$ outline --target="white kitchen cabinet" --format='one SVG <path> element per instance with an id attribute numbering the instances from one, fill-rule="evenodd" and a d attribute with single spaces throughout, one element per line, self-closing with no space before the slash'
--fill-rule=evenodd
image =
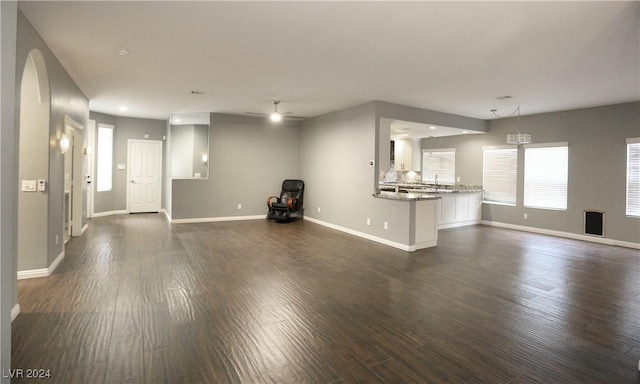
<path id="1" fill-rule="evenodd" d="M 439 229 L 450 228 L 478 224 L 481 220 L 481 216 L 482 192 L 460 192 L 456 193 L 443 193 L 439 195 L 442 197 L 439 201 L 439 214 L 440 220 L 439 225 Z"/>
<path id="2" fill-rule="evenodd" d="M 394 141 L 394 147 L 395 159 L 394 159 L 396 171 L 409 171 L 413 170 L 413 144 L 412 140 L 403 139 L 399 139 Z"/>

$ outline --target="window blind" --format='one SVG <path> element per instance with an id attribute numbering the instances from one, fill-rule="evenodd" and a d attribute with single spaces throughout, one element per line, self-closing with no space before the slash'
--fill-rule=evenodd
<path id="1" fill-rule="evenodd" d="M 516 205 L 517 175 L 517 154 L 518 150 L 515 148 L 483 148 L 483 178 L 484 202 L 511 205 Z"/>
<path id="2" fill-rule="evenodd" d="M 551 209 L 567 209 L 568 152 L 568 145 L 564 144 L 555 146 L 537 146 L 525 147 L 524 186 L 524 207 Z"/>
<path id="3" fill-rule="evenodd" d="M 423 150 L 422 169 L 422 181 L 430 183 L 435 183 L 435 177 L 437 177 L 438 184 L 455 184 L 455 149 L 432 149 L 432 150 Z"/>
<path id="4" fill-rule="evenodd" d="M 633 216 L 640 216 L 640 138 L 634 139 L 627 139 L 627 175 L 626 198 L 626 215 Z"/>

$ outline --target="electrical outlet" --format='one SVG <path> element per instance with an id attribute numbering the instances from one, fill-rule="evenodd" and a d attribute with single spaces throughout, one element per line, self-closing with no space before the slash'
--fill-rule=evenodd
<path id="1" fill-rule="evenodd" d="M 317 207 L 317 212 L 320 213 L 321 212 L 321 208 L 319 207 Z"/>
<path id="2" fill-rule="evenodd" d="M 237 209 L 240 210 L 242 209 L 242 204 L 238 203 L 240 204 L 237 204 Z"/>
<path id="3" fill-rule="evenodd" d="M 383 224 L 384 229 L 387 230 L 388 228 L 388 222 L 385 221 Z"/>
<path id="4" fill-rule="evenodd" d="M 369 218 L 367 218 L 366 223 L 367 226 L 371 226 L 371 219 Z"/>
<path id="5" fill-rule="evenodd" d="M 528 218 L 528 214 L 526 213 L 525 212 L 523 216 L 526 221 Z"/>

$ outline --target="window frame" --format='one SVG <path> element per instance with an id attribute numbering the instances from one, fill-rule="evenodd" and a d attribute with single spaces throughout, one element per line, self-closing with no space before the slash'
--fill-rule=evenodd
<path id="1" fill-rule="evenodd" d="M 107 124 L 98 124 L 98 131 L 96 137 L 97 142 L 96 149 L 96 192 L 108 192 L 113 190 L 113 159 L 115 126 Z M 101 132 L 106 132 L 111 131 L 110 138 L 110 149 L 107 157 L 107 153 L 101 145 L 102 137 Z"/>
<path id="2" fill-rule="evenodd" d="M 483 196 L 483 203 L 508 206 L 517 206 L 518 168 L 518 147 L 515 145 L 505 145 L 503 146 L 486 146 L 482 147 L 483 155 L 483 163 L 482 167 L 483 173 L 483 187 L 484 191 Z M 486 169 L 487 160 L 486 155 L 490 152 L 496 152 L 498 151 L 508 151 L 515 154 L 515 164 L 506 166 L 513 167 L 513 175 L 509 178 L 508 182 L 513 192 L 512 198 L 507 201 L 501 201 L 497 199 L 493 200 L 487 200 L 487 192 L 491 195 L 491 191 L 487 191 L 487 187 L 492 184 L 487 182 L 487 167 Z"/>
<path id="3" fill-rule="evenodd" d="M 568 211 L 568 199 L 569 159 L 569 142 L 557 142 L 555 143 L 533 144 L 524 145 L 524 170 L 523 174 L 524 178 L 523 195 L 523 206 L 526 208 L 551 210 Z M 527 196 L 530 190 L 527 188 L 528 180 L 528 168 L 527 153 L 534 153 L 528 151 L 531 150 L 543 149 L 546 148 L 566 148 L 566 168 L 564 174 L 564 205 L 563 207 L 528 204 L 527 201 L 528 200 Z M 554 164 L 554 169 L 557 169 L 558 164 Z"/>
<path id="4" fill-rule="evenodd" d="M 630 138 L 626 139 L 626 173 L 625 180 L 626 178 L 625 199 L 625 212 L 626 216 L 636 218 L 640 217 L 640 137 L 638 138 Z M 633 172 L 630 171 L 631 159 L 631 149 L 635 149 L 636 153 L 634 154 L 638 163 L 634 164 Z M 633 197 L 636 201 L 633 202 L 630 211 L 630 190 L 632 185 L 635 185 Z"/>
<path id="5" fill-rule="evenodd" d="M 421 178 L 423 182 L 435 184 L 435 175 L 441 175 L 438 178 L 438 185 L 456 185 L 456 148 L 431 148 L 429 149 L 422 149 L 421 164 L 422 174 Z M 450 152 L 453 153 L 453 167 L 452 176 L 448 169 L 443 173 L 433 173 L 433 176 L 428 177 L 430 174 L 425 167 L 425 154 L 439 152 L 446 153 Z M 443 174 L 445 177 L 444 182 L 441 177 Z"/>

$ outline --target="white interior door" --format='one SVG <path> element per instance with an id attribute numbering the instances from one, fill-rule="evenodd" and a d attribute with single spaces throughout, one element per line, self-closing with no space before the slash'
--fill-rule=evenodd
<path id="1" fill-rule="evenodd" d="M 128 140 L 128 169 L 129 181 L 127 190 L 128 192 L 128 211 L 131 213 L 150 212 L 157 212 L 161 210 L 162 155 L 162 142 L 149 140 Z"/>

